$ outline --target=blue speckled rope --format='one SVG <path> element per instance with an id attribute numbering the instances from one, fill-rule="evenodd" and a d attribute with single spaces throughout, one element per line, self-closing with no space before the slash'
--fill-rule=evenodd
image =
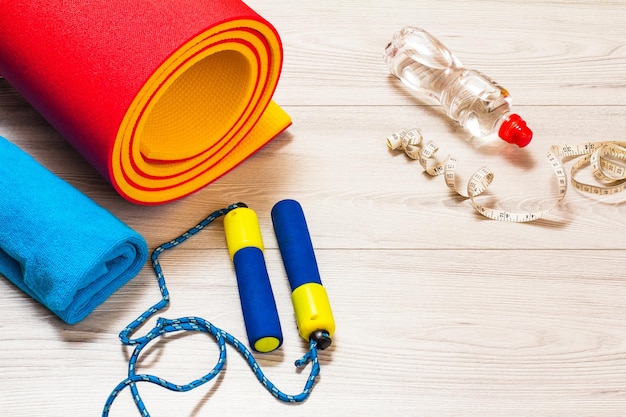
<path id="1" fill-rule="evenodd" d="M 245 205 L 241 203 L 236 203 L 226 208 L 215 211 L 198 224 L 177 238 L 161 245 L 153 251 L 151 259 L 162 297 L 160 301 L 147 310 L 120 332 L 119 337 L 123 344 L 135 347 L 129 361 L 128 376 L 115 387 L 107 399 L 102 412 L 102 417 L 107 417 L 115 400 L 124 389 L 129 387 L 134 401 L 141 415 L 146 417 L 150 415 L 138 391 L 137 383 L 142 382 L 152 383 L 173 391 L 185 392 L 198 387 L 210 381 L 218 375 L 224 367 L 226 360 L 226 343 L 236 348 L 245 359 L 259 381 L 268 391 L 278 399 L 285 402 L 301 402 L 306 400 L 310 394 L 320 370 L 317 354 L 317 346 L 315 341 L 310 341 L 309 349 L 305 355 L 295 362 L 295 366 L 302 367 L 311 362 L 311 370 L 302 392 L 296 395 L 285 394 L 267 379 L 249 349 L 237 339 L 225 331 L 218 328 L 209 322 L 199 317 L 186 317 L 175 319 L 157 318 L 156 326 L 145 335 L 131 340 L 130 335 L 152 316 L 167 306 L 170 299 L 162 269 L 158 260 L 159 255 L 166 250 L 176 247 L 203 229 L 216 219 L 234 209 Z M 196 331 L 208 333 L 214 336 L 219 347 L 219 359 L 211 371 L 202 377 L 183 385 L 175 384 L 156 376 L 148 374 L 136 374 L 137 361 L 142 350 L 153 340 L 165 334 L 180 331 Z"/>

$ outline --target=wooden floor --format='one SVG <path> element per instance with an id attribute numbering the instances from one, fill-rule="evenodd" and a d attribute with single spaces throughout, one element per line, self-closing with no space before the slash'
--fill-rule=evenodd
<path id="1" fill-rule="evenodd" d="M 322 373 L 310 399 L 302 404 L 282 404 L 262 388 L 237 352 L 229 348 L 227 370 L 214 381 L 188 393 L 174 393 L 151 386 L 139 386 L 151 415 L 184 417 L 232 415 L 293 416 L 568 416 L 623 416 L 626 404 L 626 193 L 606 199 L 587 196 L 570 187 L 561 203 L 540 220 L 528 223 L 497 222 L 479 215 L 468 200 L 449 191 L 442 178 L 425 175 L 418 162 L 386 149 L 385 137 L 398 129 L 416 127 L 441 146 L 440 154 L 457 156 L 462 176 L 486 164 L 495 174 L 495 181 L 484 201 L 515 212 L 549 208 L 557 198 L 556 180 L 546 157 L 551 145 L 625 139 L 626 119 L 626 3 L 618 1 L 332 1 L 301 2 L 251 0 L 247 3 L 276 26 L 284 43 L 285 63 L 275 98 L 293 118 L 293 126 L 231 173 L 186 199 L 159 207 L 136 206 L 122 199 L 4 80 L 0 80 L 0 132 L 142 234 L 153 248 L 183 232 L 213 210 L 243 200 L 259 214 L 266 246 L 266 256 L 286 340 L 280 351 L 258 357 L 267 376 L 284 392 L 299 393 L 309 371 L 297 372 L 292 363 L 305 352 L 305 342 L 297 335 L 289 289 L 270 221 L 272 204 L 287 197 L 298 200 L 305 210 L 324 284 L 329 293 L 337 324 L 333 346 L 320 354 Z M 152 271 L 148 264 L 139 275 L 81 323 L 69 327 L 5 280 L 0 278 L 0 414 L 13 417 L 49 416 L 80 417 L 99 415 L 110 391 L 125 377 L 130 351 L 119 343 L 118 332 L 160 297 Z M 413 97 L 389 75 L 381 55 L 392 34 L 405 25 L 420 25 L 441 39 L 465 65 L 487 74 L 511 91 L 515 108 L 536 132 L 532 143 L 525 149 L 504 145 L 477 146 L 463 130 L 448 120 L 437 105 Z M 220 221 L 187 243 L 162 257 L 173 301 L 165 317 L 199 316 L 245 340 L 233 268 L 226 250 Z M 183 384 L 208 372 L 217 358 L 216 344 L 203 333 L 160 342 L 140 361 L 140 369 Z M 138 415 L 128 391 L 114 405 L 111 416 Z"/>

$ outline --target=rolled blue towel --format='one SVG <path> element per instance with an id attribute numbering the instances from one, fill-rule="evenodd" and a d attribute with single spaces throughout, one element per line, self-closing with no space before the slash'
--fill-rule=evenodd
<path id="1" fill-rule="evenodd" d="M 113 293 L 139 273 L 147 258 L 148 250 L 143 237 L 71 185 L 48 170 L 19 148 L 4 138 L 0 136 L 0 272 L 24 292 L 45 306 L 68 324 L 74 324 L 82 320 Z"/>

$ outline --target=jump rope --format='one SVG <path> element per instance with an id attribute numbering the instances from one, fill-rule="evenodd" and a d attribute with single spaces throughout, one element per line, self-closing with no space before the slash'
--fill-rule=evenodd
<path id="1" fill-rule="evenodd" d="M 213 212 L 198 224 L 176 238 L 157 247 L 151 255 L 151 261 L 157 280 L 162 298 L 120 332 L 119 337 L 123 344 L 135 347 L 129 361 L 128 376 L 115 387 L 105 402 L 102 416 L 107 417 L 115 400 L 126 388 L 130 389 L 133 400 L 140 414 L 145 417 L 150 415 L 139 392 L 138 383 L 151 383 L 172 391 L 187 392 L 209 382 L 221 372 L 226 362 L 226 345 L 230 344 L 243 356 L 258 380 L 274 396 L 282 402 L 303 402 L 309 397 L 320 371 L 318 351 L 330 347 L 335 329 L 334 320 L 327 293 L 322 284 L 304 213 L 299 203 L 294 200 L 282 200 L 273 207 L 271 216 L 282 259 L 292 292 L 292 301 L 299 333 L 309 344 L 307 352 L 294 363 L 299 369 L 311 362 L 311 369 L 302 391 L 295 395 L 286 394 L 275 386 L 263 373 L 252 352 L 237 338 L 202 318 L 193 316 L 174 319 L 157 318 L 156 325 L 142 337 L 131 338 L 132 334 L 148 319 L 168 306 L 170 299 L 163 272 L 158 258 L 164 251 L 177 247 L 212 223 L 216 219 L 223 216 L 228 250 L 234 264 L 242 310 L 248 340 L 252 349 L 258 352 L 270 352 L 282 346 L 283 337 L 277 310 L 263 254 L 264 247 L 256 214 L 243 203 L 237 203 Z M 219 358 L 212 370 L 205 375 L 186 384 L 175 384 L 155 375 L 137 373 L 137 362 L 142 351 L 154 340 L 166 334 L 183 331 L 191 331 L 208 333 L 215 337 L 219 351 Z"/>

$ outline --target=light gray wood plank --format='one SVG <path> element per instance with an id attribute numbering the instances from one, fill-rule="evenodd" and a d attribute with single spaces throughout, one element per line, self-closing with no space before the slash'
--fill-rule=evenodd
<path id="1" fill-rule="evenodd" d="M 190 415 L 198 408 L 216 413 L 256 411 L 266 413 L 293 413 L 312 416 L 324 405 L 340 415 L 394 413 L 410 415 L 495 415 L 505 410 L 508 415 L 596 415 L 619 416 L 626 383 L 623 316 L 626 311 L 621 261 L 623 251 L 575 251 L 387 250 L 370 251 L 329 249 L 317 251 L 320 270 L 332 301 L 338 327 L 333 347 L 321 355 L 322 376 L 309 402 L 292 408 L 276 402 L 260 388 L 240 357 L 230 348 L 228 367 L 219 381 L 192 394 L 175 394 L 141 386 L 147 401 L 156 414 L 179 412 Z M 72 412 L 79 416 L 97 408 L 107 392 L 125 375 L 125 353 L 114 335 L 129 319 L 156 300 L 156 285 L 146 270 L 85 321 L 73 327 L 63 326 L 2 281 L 2 304 L 9 312 L 6 328 L 38 329 L 28 332 L 15 330 L 0 343 L 5 356 L 2 390 L 16 416 L 43 409 L 60 412 L 65 406 L 49 399 L 73 397 Z M 162 315 L 171 318 L 187 315 L 199 315 L 245 340 L 232 266 L 221 251 L 184 250 L 183 246 L 162 259 L 172 296 L 172 307 Z M 144 371 L 184 383 L 209 369 L 217 357 L 213 341 L 202 335 L 169 338 L 166 344 L 157 343 L 140 363 Z M 298 391 L 305 376 L 294 371 L 291 362 L 303 352 L 303 341 L 298 338 L 290 312 L 289 293 L 277 250 L 266 253 L 286 340 L 282 349 L 261 359 L 268 376 L 284 390 Z M 116 405 L 118 411 L 132 408 L 127 397 Z M 46 393 L 31 397 L 33 390 Z"/>

